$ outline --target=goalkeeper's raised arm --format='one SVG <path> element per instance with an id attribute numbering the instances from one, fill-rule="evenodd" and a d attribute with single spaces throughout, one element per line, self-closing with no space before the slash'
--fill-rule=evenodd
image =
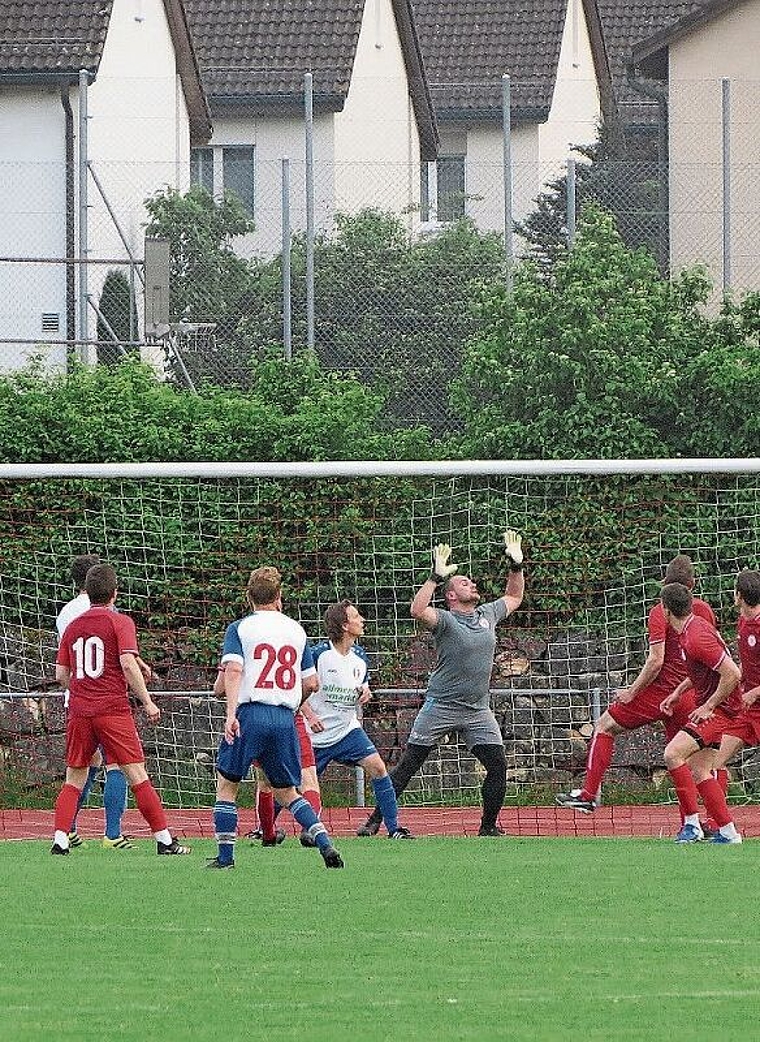
<path id="1" fill-rule="evenodd" d="M 503 598 L 507 607 L 508 614 L 512 614 L 521 605 L 524 594 L 524 572 L 523 568 L 524 556 L 522 546 L 522 537 L 516 530 L 508 529 L 504 532 L 505 555 L 509 568 L 506 587 Z"/>

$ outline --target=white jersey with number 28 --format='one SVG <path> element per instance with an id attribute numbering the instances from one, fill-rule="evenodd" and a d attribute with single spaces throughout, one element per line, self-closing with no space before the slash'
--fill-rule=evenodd
<path id="1" fill-rule="evenodd" d="M 298 622 L 277 611 L 259 611 L 231 624 L 226 630 L 221 663 L 236 662 L 244 668 L 237 704 L 253 702 L 287 706 L 295 711 L 302 702 L 301 680 L 315 673 L 312 655 L 306 643 L 306 633 Z"/>

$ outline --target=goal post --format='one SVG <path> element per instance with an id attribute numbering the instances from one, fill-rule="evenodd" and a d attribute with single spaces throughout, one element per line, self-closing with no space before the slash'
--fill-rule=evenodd
<path id="1" fill-rule="evenodd" d="M 246 611 L 243 593 L 250 570 L 263 563 L 275 563 L 283 573 L 285 610 L 299 619 L 314 642 L 322 636 L 326 605 L 347 595 L 367 618 L 365 643 L 370 659 L 375 696 L 364 712 L 365 727 L 390 764 L 400 757 L 434 660 L 431 637 L 415 630 L 408 608 L 415 590 L 429 571 L 432 544 L 450 542 L 455 562 L 477 580 L 484 600 L 502 595 L 505 578 L 502 533 L 507 526 L 522 531 L 526 553 L 526 596 L 520 611 L 500 627 L 491 692 L 509 763 L 508 801 L 543 802 L 578 779 L 594 719 L 614 690 L 632 680 L 646 655 L 646 617 L 668 560 L 678 552 L 690 553 L 698 570 L 698 592 L 714 605 L 729 645 L 736 635 L 732 593 L 737 570 L 760 565 L 760 459 L 700 460 L 426 461 L 339 461 L 315 463 L 0 464 L 0 807 L 48 793 L 63 771 L 63 708 L 54 686 L 55 615 L 74 593 L 68 571 L 77 554 L 96 553 L 115 567 L 119 580 L 119 606 L 136 618 L 142 653 L 159 674 L 154 695 L 164 714 L 158 728 L 141 727 L 151 771 L 169 806 L 208 805 L 214 790 L 214 758 L 223 723 L 223 704 L 210 696 L 225 626 Z M 407 804 L 466 804 L 479 801 L 480 766 L 454 739 L 434 751 L 405 794 Z M 618 742 L 608 783 L 647 798 L 672 798 L 662 779 L 662 734 L 644 728 Z M 354 772 L 332 767 L 324 783 L 326 803 L 356 803 Z M 759 760 L 751 750 L 734 765 L 735 792 L 753 799 L 760 774 Z"/>

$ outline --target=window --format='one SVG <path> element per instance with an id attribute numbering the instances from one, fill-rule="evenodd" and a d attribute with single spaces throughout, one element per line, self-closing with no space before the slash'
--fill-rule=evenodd
<path id="1" fill-rule="evenodd" d="M 437 163 L 437 220 L 444 222 L 457 220 L 465 215 L 465 155 L 439 156 Z"/>
<path id="2" fill-rule="evenodd" d="M 250 146 L 227 146 L 222 149 L 223 157 L 223 186 L 225 191 L 231 191 L 235 193 L 243 204 L 249 215 L 253 216 L 254 210 L 254 148 Z"/>
<path id="3" fill-rule="evenodd" d="M 220 198 L 224 191 L 234 192 L 251 217 L 254 213 L 254 145 L 232 145 L 197 148 L 191 149 L 190 166 L 190 184 L 202 186 L 215 196 Z"/>
<path id="4" fill-rule="evenodd" d="M 213 194 L 214 187 L 213 182 L 213 149 L 209 147 L 191 149 L 190 161 L 191 165 L 190 174 L 190 181 L 192 185 L 200 185 Z"/>

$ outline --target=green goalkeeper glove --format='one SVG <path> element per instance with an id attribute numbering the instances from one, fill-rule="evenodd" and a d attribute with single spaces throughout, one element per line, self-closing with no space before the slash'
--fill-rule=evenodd
<path id="1" fill-rule="evenodd" d="M 509 565 L 509 570 L 513 572 L 519 572 L 523 570 L 522 536 L 515 530 L 507 529 L 504 534 L 505 551 Z"/>
<path id="2" fill-rule="evenodd" d="M 457 571 L 458 567 L 456 564 L 448 564 L 452 551 L 451 545 L 441 543 L 436 545 L 433 549 L 433 568 L 430 578 L 435 584 L 440 584 Z"/>

